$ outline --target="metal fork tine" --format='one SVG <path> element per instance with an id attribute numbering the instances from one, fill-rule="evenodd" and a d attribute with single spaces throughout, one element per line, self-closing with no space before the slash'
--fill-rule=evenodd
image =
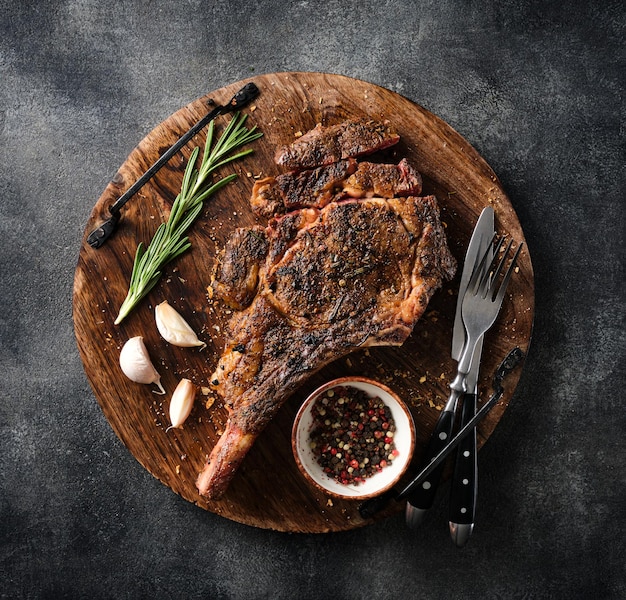
<path id="1" fill-rule="evenodd" d="M 496 236 L 494 236 L 493 241 L 487 249 L 481 261 L 476 270 L 477 277 L 479 277 L 478 281 L 473 292 L 475 295 L 479 295 L 484 299 L 489 291 L 493 277 L 493 267 L 503 242 L 503 238 L 498 239 L 496 243 Z M 492 252 L 491 259 L 489 256 Z M 487 265 L 487 260 L 489 261 Z"/>
<path id="2" fill-rule="evenodd" d="M 460 358 L 457 377 L 451 385 L 452 389 L 464 391 L 465 379 L 470 369 L 472 358 L 477 342 L 494 323 L 500 310 L 507 285 L 515 268 L 519 254 L 523 244 L 520 243 L 502 280 L 498 287 L 498 281 L 503 271 L 512 246 L 512 239 L 508 244 L 501 258 L 496 258 L 503 243 L 502 236 L 495 247 L 492 261 L 487 251 L 471 276 L 472 290 L 469 284 L 463 300 L 462 311 L 463 322 L 467 336 L 463 352 Z M 498 265 L 494 266 L 497 261 Z"/>
<path id="3" fill-rule="evenodd" d="M 494 250 L 493 246 L 497 238 L 497 234 L 494 234 L 483 255 L 482 256 L 480 262 L 475 267 L 467 287 L 467 291 L 471 291 L 472 293 L 477 294 L 483 280 L 483 273 L 485 272 L 485 268 L 491 252 L 493 252 L 493 256 L 496 255 L 502 242 L 501 238 Z M 489 271 L 488 268 L 485 274 L 488 275 Z"/>
<path id="4" fill-rule="evenodd" d="M 517 262 L 518 257 L 523 246 L 523 242 L 521 242 L 518 247 L 512 259 L 508 269 L 505 274 L 495 299 L 495 303 L 502 303 L 503 298 L 508 284 Z"/>
<path id="5" fill-rule="evenodd" d="M 487 293 L 492 292 L 493 285 L 497 280 L 502 270 L 505 263 L 513 242 L 512 240 L 509 240 L 508 244 L 504 251 L 496 269 L 491 273 L 487 274 L 489 278 L 482 298 L 486 297 Z M 493 264 L 497 259 L 497 253 L 501 245 L 503 238 L 501 238 L 499 246 L 494 255 L 494 259 Z M 492 293 L 492 299 L 496 298 L 495 297 L 495 293 Z"/>

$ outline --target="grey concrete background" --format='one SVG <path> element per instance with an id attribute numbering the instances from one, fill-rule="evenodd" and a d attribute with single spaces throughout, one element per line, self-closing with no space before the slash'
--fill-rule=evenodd
<path id="1" fill-rule="evenodd" d="M 75 0 L 45 2 L 0 0 L 0 598 L 339 598 L 521 598 L 614 599 L 626 597 L 624 361 L 625 357 L 624 222 L 625 184 L 624 41 L 626 13 L 622 2 L 498 1 L 309 1 L 203 2 L 197 0 L 106 2 Z M 399 92 L 439 115 L 471 142 L 498 173 L 522 222 L 533 258 L 536 277 L 536 322 L 532 348 L 514 402 L 480 456 L 482 473 L 476 532 L 465 550 L 453 548 L 446 531 L 446 492 L 419 534 L 406 530 L 401 516 L 361 530 L 324 536 L 279 534 L 243 526 L 193 507 L 148 475 L 113 434 L 90 391 L 75 345 L 71 311 L 73 274 L 86 221 L 96 199 L 136 143 L 175 110 L 209 91 L 257 73 L 286 70 L 326 71 L 361 78 Z"/>

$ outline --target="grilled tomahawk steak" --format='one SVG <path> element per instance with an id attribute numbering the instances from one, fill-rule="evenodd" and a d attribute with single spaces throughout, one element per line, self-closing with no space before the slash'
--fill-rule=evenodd
<path id="1" fill-rule="evenodd" d="M 327 364 L 357 349 L 370 346 L 401 345 L 409 335 L 435 290 L 454 275 L 456 264 L 449 252 L 435 197 L 411 197 L 406 198 L 346 200 L 332 202 L 321 208 L 304 208 L 272 220 L 266 228 L 259 227 L 238 229 L 226 247 L 215 286 L 224 299 L 238 309 L 231 318 L 227 344 L 211 382 L 224 399 L 229 415 L 225 431 L 213 449 L 197 483 L 200 493 L 215 500 L 223 494 L 241 462 L 257 437 L 291 394 L 311 375 Z"/>

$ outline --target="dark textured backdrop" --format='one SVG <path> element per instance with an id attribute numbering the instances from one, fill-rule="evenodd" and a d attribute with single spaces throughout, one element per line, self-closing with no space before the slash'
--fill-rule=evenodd
<path id="1" fill-rule="evenodd" d="M 624 144 L 625 9 L 622 2 L 426 1 L 203 2 L 199 0 L 107 2 L 76 0 L 45 2 L 0 0 L 0 597 L 4 598 L 356 598 L 521 598 L 614 599 L 626 597 L 625 435 Z M 445 487 L 439 504 L 419 533 L 408 532 L 401 516 L 358 531 L 320 536 L 278 534 L 233 523 L 186 503 L 146 472 L 113 434 L 90 391 L 74 342 L 71 309 L 73 275 L 86 220 L 101 191 L 138 141 L 175 110 L 214 89 L 258 73 L 288 70 L 327 71 L 364 79 L 403 94 L 445 119 L 477 148 L 501 178 L 525 230 L 536 275 L 536 317 L 533 343 L 516 397 L 480 456 L 481 480 L 477 529 L 465 550 L 454 549 L 447 534 Z"/>

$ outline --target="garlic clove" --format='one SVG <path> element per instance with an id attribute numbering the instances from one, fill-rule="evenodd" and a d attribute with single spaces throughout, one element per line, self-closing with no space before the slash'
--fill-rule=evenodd
<path id="1" fill-rule="evenodd" d="M 124 345 L 120 353 L 119 360 L 120 367 L 125 375 L 132 381 L 143 384 L 155 384 L 159 387 L 160 391 L 155 393 L 165 394 L 166 393 L 160 381 L 160 376 L 151 361 L 142 336 L 136 336 L 128 340 Z"/>
<path id="2" fill-rule="evenodd" d="M 198 388 L 188 379 L 182 379 L 177 386 L 172 396 L 169 408 L 169 413 L 171 425 L 167 430 L 174 428 L 180 428 L 183 424 L 191 412 Z"/>
<path id="3" fill-rule="evenodd" d="M 165 340 L 173 345 L 181 347 L 206 347 L 206 343 L 199 340 L 196 334 L 193 330 L 180 314 L 166 301 L 165 301 L 155 307 L 155 318 L 158 331 Z"/>

